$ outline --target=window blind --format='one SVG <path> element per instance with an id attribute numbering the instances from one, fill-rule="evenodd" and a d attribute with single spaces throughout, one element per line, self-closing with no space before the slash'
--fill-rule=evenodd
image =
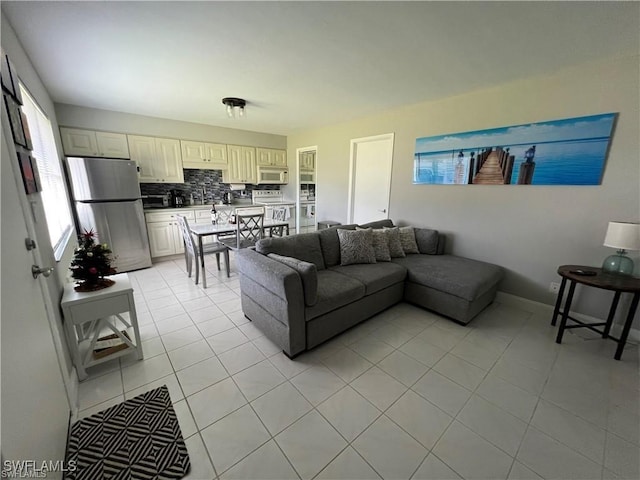
<path id="1" fill-rule="evenodd" d="M 20 85 L 23 101 L 23 111 L 27 118 L 33 149 L 32 155 L 35 159 L 39 174 L 42 202 L 46 218 L 50 240 L 55 253 L 56 260 L 60 259 L 62 252 L 72 230 L 72 219 L 66 192 L 65 182 L 50 121 L 21 83 Z"/>

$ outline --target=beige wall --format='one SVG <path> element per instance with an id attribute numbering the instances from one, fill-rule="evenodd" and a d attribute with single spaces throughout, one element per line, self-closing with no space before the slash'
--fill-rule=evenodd
<path id="1" fill-rule="evenodd" d="M 545 303 L 552 303 L 555 297 L 548 293 L 549 282 L 560 280 L 556 273 L 558 265 L 571 263 L 598 266 L 612 250 L 602 246 L 608 222 L 612 220 L 640 221 L 639 62 L 637 56 L 571 68 L 551 76 L 530 79 L 439 101 L 420 104 L 351 122 L 296 134 L 288 137 L 288 156 L 293 159 L 297 147 L 318 145 L 317 218 L 345 222 L 347 217 L 348 183 L 350 139 L 393 132 L 395 137 L 391 195 L 390 217 L 397 223 L 428 226 L 449 234 L 449 250 L 456 254 L 499 264 L 506 269 L 507 275 L 501 286 L 502 291 Z M 619 112 L 602 184 L 598 186 L 432 186 L 411 184 L 415 138 L 421 137 L 602 113 Z M 610 295 L 596 293 L 592 290 L 578 291 L 577 311 L 594 315 L 604 315 L 610 302 Z"/>
<path id="2" fill-rule="evenodd" d="M 1 39 L 2 47 L 13 63 L 18 73 L 20 82 L 25 86 L 45 114 L 51 122 L 57 149 L 62 162 L 62 149 L 54 105 L 39 76 L 31 63 L 13 29 L 3 15 L 1 19 L 2 34 Z M 59 305 L 60 298 L 69 272 L 68 268 L 73 255 L 73 250 L 76 244 L 74 231 L 68 244 L 62 253 L 60 260 L 56 263 L 52 249 L 41 245 L 40 250 L 44 265 L 56 265 L 55 275 L 49 280 L 49 291 L 53 305 Z M 54 313 L 57 323 L 57 330 L 53 334 L 58 336 L 62 344 L 65 348 L 60 359 L 62 369 L 67 377 L 71 375 L 73 366 L 66 345 L 66 340 L 63 333 L 62 316 L 59 310 L 54 309 Z M 41 233 L 46 229 L 43 225 L 38 228 Z M 48 236 L 48 233 L 41 236 Z"/>
<path id="3" fill-rule="evenodd" d="M 75 127 L 132 134 L 167 137 L 189 140 L 282 149 L 286 148 L 286 136 L 268 134 L 187 122 L 152 117 L 62 104 L 55 104 L 56 112 L 60 126 Z"/>

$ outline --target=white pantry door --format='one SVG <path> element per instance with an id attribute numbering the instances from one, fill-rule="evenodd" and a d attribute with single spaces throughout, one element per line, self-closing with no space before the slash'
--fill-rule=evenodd
<path id="1" fill-rule="evenodd" d="M 389 206 L 393 155 L 394 133 L 351 140 L 351 153 L 348 214 L 348 222 L 360 224 L 388 218 L 389 214 Z"/>
<path id="2" fill-rule="evenodd" d="M 1 216 L 2 220 L 1 239 L 1 315 L 2 321 L 0 349 L 2 370 L 1 387 L 1 453 L 3 461 L 34 460 L 38 462 L 62 460 L 65 454 L 66 438 L 70 413 L 70 407 L 50 322 L 45 306 L 45 294 L 42 282 L 51 281 L 53 277 L 34 279 L 31 271 L 32 265 L 48 266 L 41 264 L 40 250 L 46 246 L 36 243 L 38 248 L 28 251 L 24 239 L 35 238 L 34 232 L 30 233 L 25 216 L 30 214 L 21 202 L 22 181 L 14 167 L 17 161 L 16 154 L 10 150 L 7 139 L 11 139 L 11 131 L 4 115 L 2 119 L 1 160 Z M 51 472 L 47 478 L 61 478 L 61 472 Z M 29 202 L 29 208 L 38 208 L 37 204 Z"/>

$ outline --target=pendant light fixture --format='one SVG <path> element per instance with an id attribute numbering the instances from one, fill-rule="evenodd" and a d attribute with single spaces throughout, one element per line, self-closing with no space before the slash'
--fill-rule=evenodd
<path id="1" fill-rule="evenodd" d="M 222 103 L 226 106 L 227 115 L 231 118 L 243 117 L 245 112 L 246 101 L 244 99 L 232 97 L 226 97 L 222 99 Z"/>

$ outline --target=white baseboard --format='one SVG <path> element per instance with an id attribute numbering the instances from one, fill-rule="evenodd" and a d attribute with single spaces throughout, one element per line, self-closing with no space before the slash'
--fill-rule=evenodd
<path id="1" fill-rule="evenodd" d="M 537 314 L 548 315 L 550 321 L 554 310 L 554 306 L 531 300 L 503 292 L 498 291 L 496 297 L 496 301 L 502 304 L 518 308 L 528 312 Z M 603 320 L 595 317 L 571 311 L 571 315 L 582 321 L 592 323 L 602 322 Z M 640 330 L 636 328 L 631 328 L 627 341 L 630 343 L 640 343 Z M 614 323 L 611 329 L 613 336 L 619 337 L 622 329 L 622 325 Z"/>
<path id="2" fill-rule="evenodd" d="M 75 366 L 73 366 L 69 374 L 68 379 L 68 391 L 70 406 L 72 423 L 77 420 L 79 408 L 79 381 Z"/>

